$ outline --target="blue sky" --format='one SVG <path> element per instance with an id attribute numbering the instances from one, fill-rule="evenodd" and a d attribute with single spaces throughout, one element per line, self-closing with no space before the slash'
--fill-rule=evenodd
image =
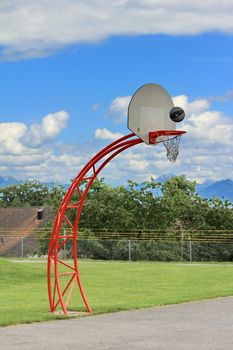
<path id="1" fill-rule="evenodd" d="M 233 7 L 230 1 L 224 0 L 220 11 L 217 1 L 212 1 L 212 5 L 206 6 L 200 1 L 177 1 L 176 6 L 169 1 L 165 0 L 162 9 L 160 2 L 151 0 L 125 1 L 91 1 L 55 0 L 52 7 L 48 0 L 18 2 L 13 0 L 6 5 L 0 4 L 0 94 L 1 98 L 0 117 L 0 170 L 2 175 L 10 175 L 22 178 L 34 178 L 45 181 L 55 180 L 66 182 L 74 176 L 92 155 L 120 134 L 127 134 L 126 110 L 130 98 L 137 88 L 148 82 L 158 83 L 165 87 L 177 103 L 184 107 L 187 115 L 182 127 L 188 131 L 181 145 L 180 159 L 175 165 L 168 162 L 162 147 L 151 148 L 142 145 L 125 153 L 102 173 L 109 183 L 125 183 L 127 179 L 143 181 L 152 176 L 156 177 L 165 173 L 186 174 L 188 178 L 202 182 L 207 179 L 216 180 L 233 177 L 232 167 L 233 95 Z"/>

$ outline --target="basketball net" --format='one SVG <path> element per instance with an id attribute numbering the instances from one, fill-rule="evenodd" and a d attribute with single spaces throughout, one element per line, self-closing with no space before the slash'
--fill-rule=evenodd
<path id="1" fill-rule="evenodd" d="M 176 160 L 178 156 L 179 152 L 179 147 L 181 136 L 182 135 L 177 135 L 174 137 L 175 136 L 171 136 L 167 138 L 165 139 L 167 140 L 162 141 L 166 149 L 167 155 L 167 159 L 174 163 Z"/>

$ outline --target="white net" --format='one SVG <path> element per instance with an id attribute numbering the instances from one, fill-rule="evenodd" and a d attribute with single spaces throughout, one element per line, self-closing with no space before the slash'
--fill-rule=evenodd
<path id="1" fill-rule="evenodd" d="M 179 152 L 179 145 L 181 137 L 181 135 L 176 135 L 178 136 L 170 136 L 172 137 L 165 139 L 167 140 L 162 141 L 166 149 L 167 153 L 167 157 L 170 161 L 171 162 L 175 162 L 178 156 Z"/>

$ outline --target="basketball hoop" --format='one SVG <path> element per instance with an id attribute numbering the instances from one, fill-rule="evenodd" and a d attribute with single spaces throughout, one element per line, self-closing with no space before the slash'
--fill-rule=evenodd
<path id="1" fill-rule="evenodd" d="M 160 130 L 162 131 L 150 132 L 149 135 L 149 142 L 150 144 L 154 144 L 163 143 L 166 149 L 167 154 L 167 158 L 168 160 L 169 158 L 170 162 L 175 162 L 178 156 L 179 152 L 179 146 L 181 137 L 185 132 L 186 131 L 170 130 Z"/>
<path id="2" fill-rule="evenodd" d="M 179 146 L 181 135 L 185 133 L 185 131 L 177 131 L 176 128 L 177 123 L 182 121 L 185 117 L 185 113 L 181 107 L 175 107 L 171 97 L 165 89 L 159 85 L 150 83 L 144 85 L 137 90 L 130 101 L 128 109 L 128 128 L 136 135 L 148 145 L 155 145 L 162 142 L 166 148 L 167 154 L 167 158 L 172 162 L 176 161 L 179 151 Z"/>
<path id="3" fill-rule="evenodd" d="M 88 313 L 93 312 L 89 305 L 82 286 L 80 274 L 78 266 L 77 247 L 77 241 L 79 230 L 79 222 L 82 209 L 91 187 L 96 178 L 104 167 L 115 157 L 120 153 L 143 142 L 148 145 L 163 143 L 167 152 L 167 158 L 172 162 L 176 161 L 179 151 L 179 143 L 182 135 L 186 131 L 176 131 L 176 123 L 184 119 L 184 111 L 179 107 L 174 107 L 174 104 L 168 92 L 158 84 L 145 84 L 135 92 L 130 102 L 128 109 L 128 127 L 132 132 L 111 143 L 96 154 L 92 158 L 80 171 L 74 179 L 70 187 L 67 191 L 59 207 L 54 223 L 49 245 L 47 274 L 48 282 L 48 293 L 51 312 L 55 312 L 61 307 L 65 315 L 69 314 L 74 315 L 73 311 L 68 308 L 75 285 L 77 284 L 84 304 Z M 69 241 L 73 259 L 68 264 L 67 260 L 63 261 L 59 254 L 64 248 Z M 64 283 L 63 275 L 67 277 Z"/>

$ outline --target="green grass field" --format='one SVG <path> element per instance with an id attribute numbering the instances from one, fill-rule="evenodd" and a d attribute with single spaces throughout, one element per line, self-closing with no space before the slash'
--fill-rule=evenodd
<path id="1" fill-rule="evenodd" d="M 95 314 L 109 312 L 185 302 L 233 295 L 233 265 L 221 264 L 187 264 L 132 262 L 105 262 L 107 263 L 80 261 L 80 268 L 81 277 L 88 300 L 92 307 Z M 46 262 L 37 263 L 33 262 L 24 263 L 19 261 L 11 262 L 5 259 L 0 259 L 0 298 L 1 302 L 0 325 L 5 325 L 48 320 L 62 317 L 48 313 L 48 307 L 46 276 Z M 72 300 L 74 305 L 80 310 L 85 311 L 77 292 Z"/>

